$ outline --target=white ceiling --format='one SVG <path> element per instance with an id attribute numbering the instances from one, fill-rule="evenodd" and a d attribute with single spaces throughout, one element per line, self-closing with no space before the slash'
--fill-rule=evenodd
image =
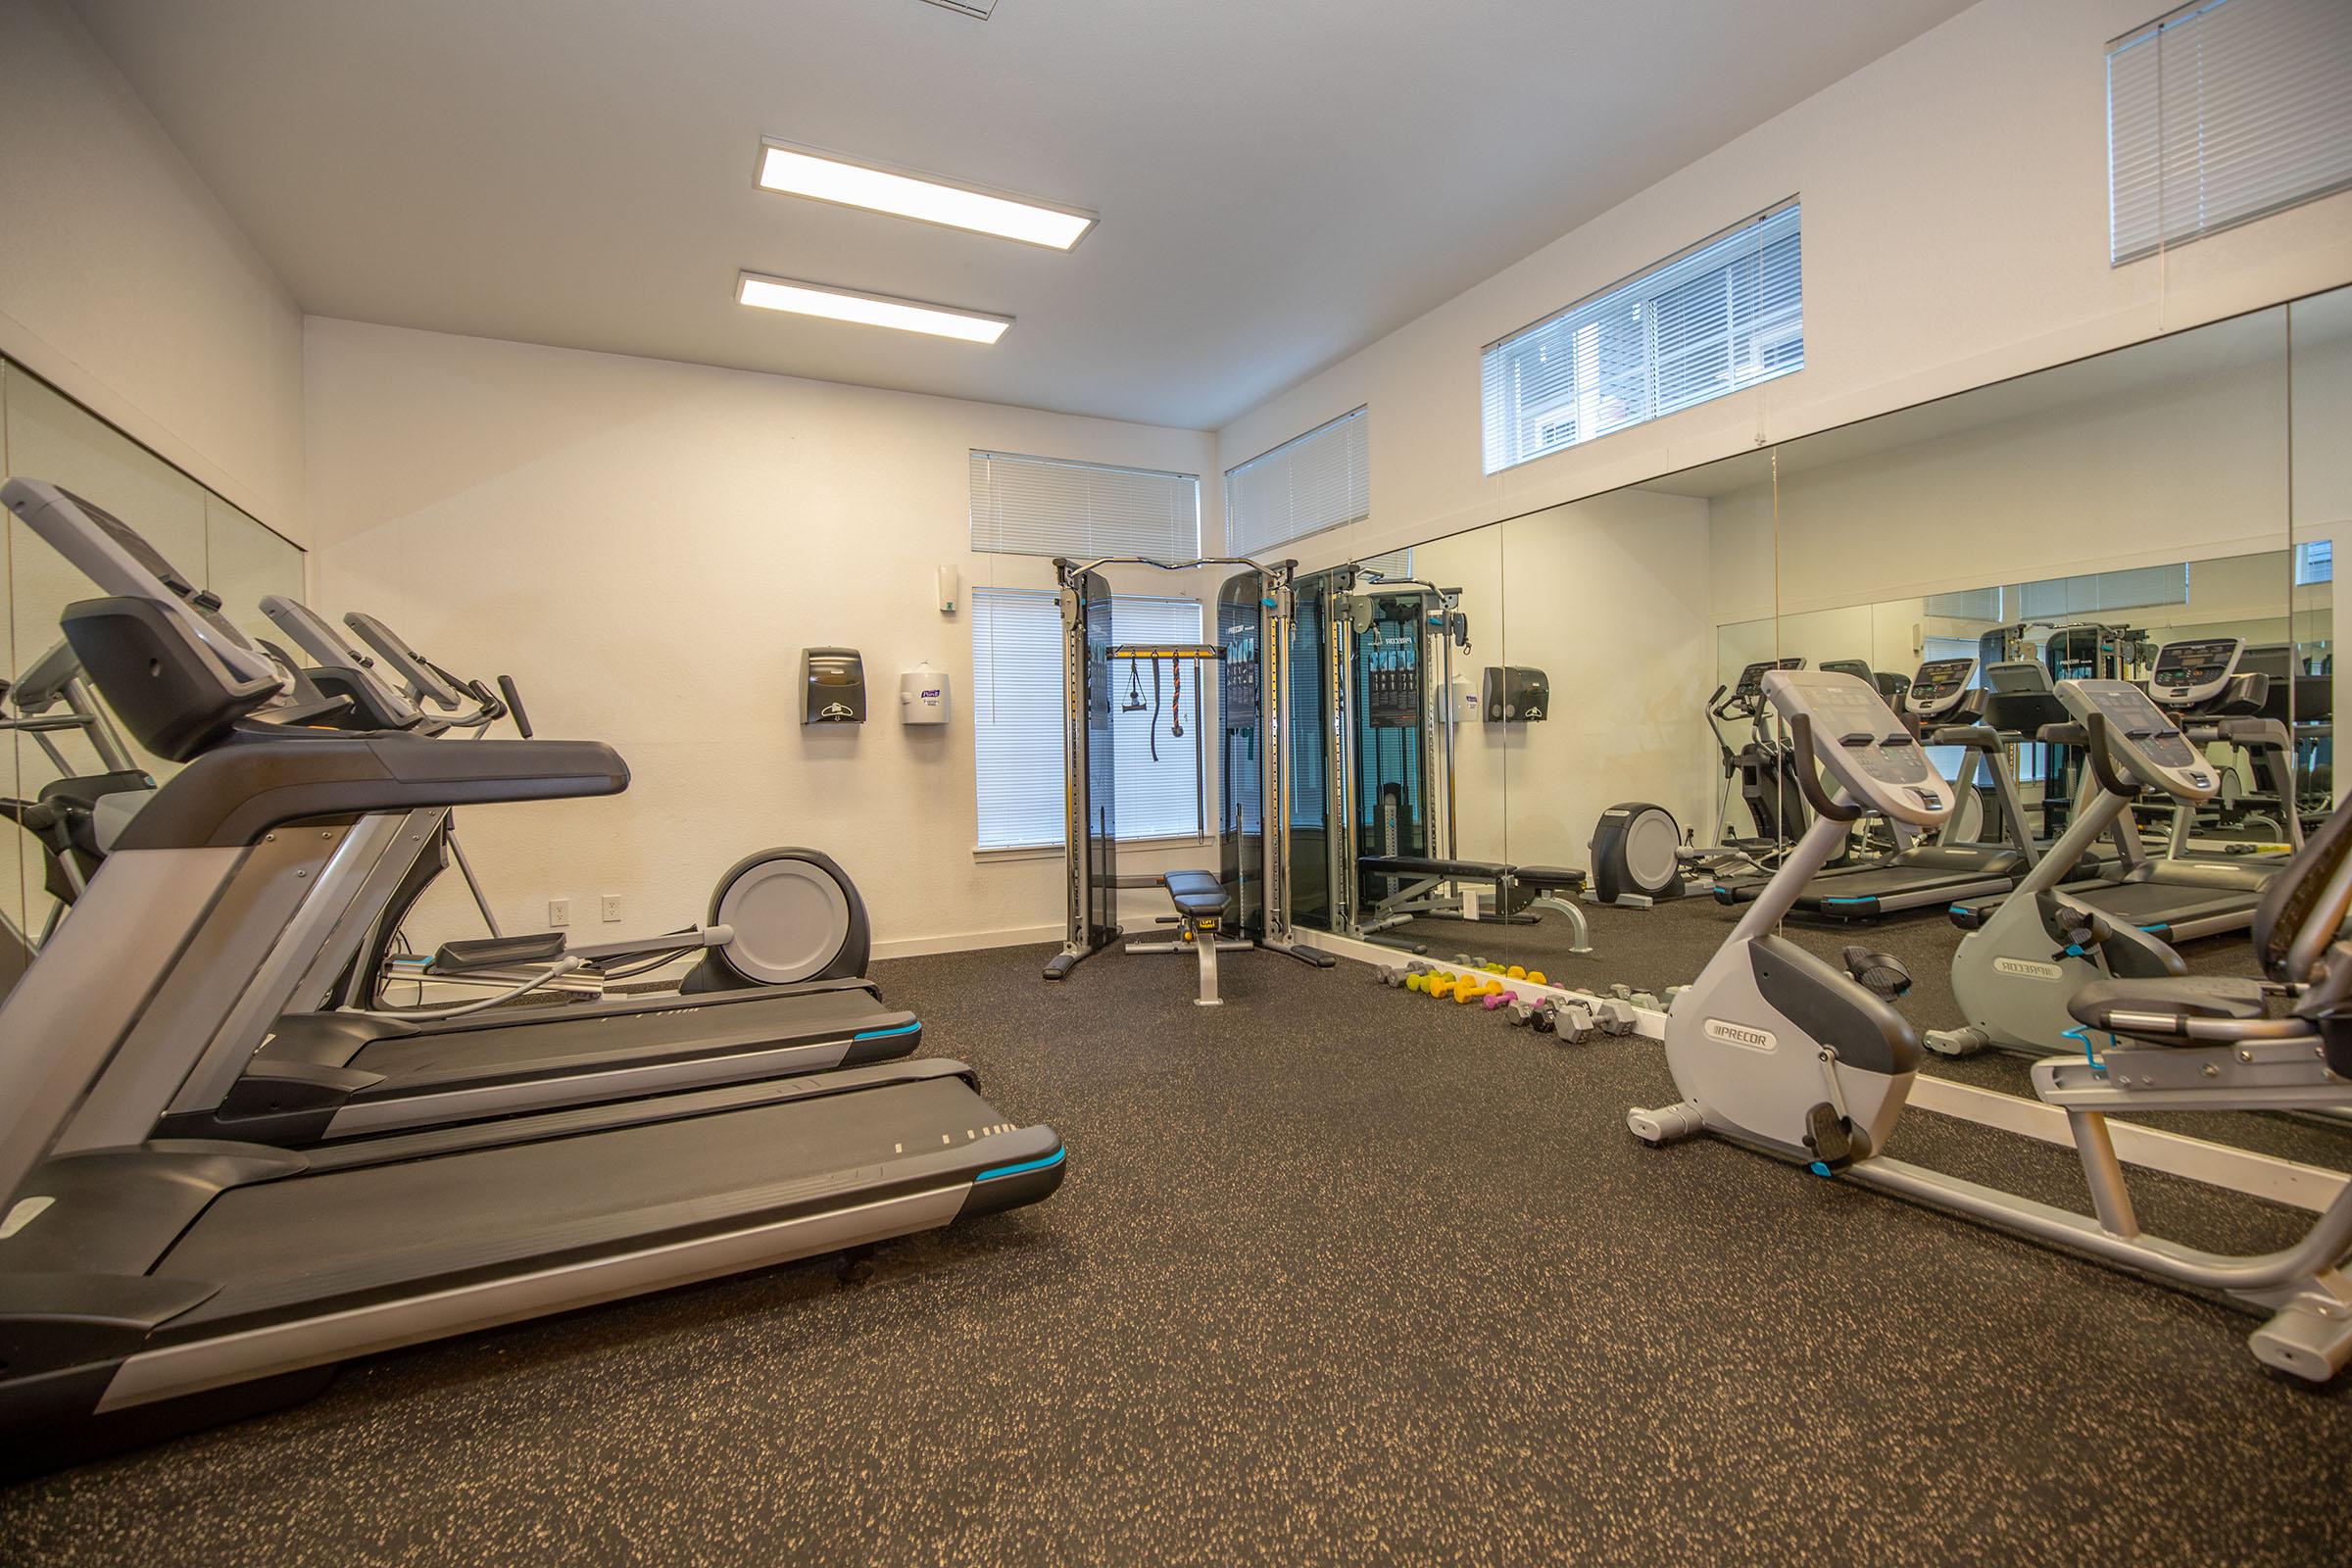
<path id="1" fill-rule="evenodd" d="M 989 22 L 909 0 L 74 0 L 101 42 L 307 312 L 362 320 L 718 365 L 1198 428 L 1216 427 L 1964 8 L 1963 0 L 1003 0 Z M 1101 228 L 1066 255 L 757 192 L 751 176 L 763 134 L 1099 210 Z M 747 311 L 731 298 L 741 269 L 1017 316 L 1002 345 L 986 348 Z"/>

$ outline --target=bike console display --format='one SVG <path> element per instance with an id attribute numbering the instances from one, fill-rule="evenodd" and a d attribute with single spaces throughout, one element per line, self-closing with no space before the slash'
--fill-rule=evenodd
<path id="1" fill-rule="evenodd" d="M 2067 709 L 2088 727 L 2094 715 L 2099 719 L 2104 751 L 2130 778 L 2190 801 L 2208 800 L 2218 788 L 2219 776 L 2198 749 L 2185 738 L 2172 718 L 2137 684 L 2117 680 L 2069 680 L 2058 683 L 2058 694 Z M 2235 639 L 2225 639 L 2232 648 L 2230 662 L 2234 663 Z M 2227 668 L 2219 679 L 2228 680 Z"/>
<path id="2" fill-rule="evenodd" d="M 1798 764 L 1800 781 L 1816 760 L 1849 792 L 1858 808 L 1921 826 L 1936 826 L 1947 817 L 1955 805 L 1951 785 L 1931 765 L 1922 747 L 1871 683 L 1841 672 L 1781 669 L 1763 676 L 1762 693 L 1800 738 Z"/>

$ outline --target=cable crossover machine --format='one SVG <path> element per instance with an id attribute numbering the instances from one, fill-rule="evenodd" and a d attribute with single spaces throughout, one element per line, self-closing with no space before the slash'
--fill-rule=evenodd
<path id="1" fill-rule="evenodd" d="M 1290 804 L 1285 709 L 1296 564 L 1226 557 L 1172 563 L 1141 556 L 1077 562 L 1056 558 L 1064 650 L 1066 931 L 1063 949 L 1046 966 L 1045 979 L 1064 980 L 1085 957 L 1122 940 L 1117 898 L 1122 888 L 1157 888 L 1169 895 L 1175 911 L 1158 922 L 1175 930 L 1166 940 L 1126 942 L 1128 953 L 1196 953 L 1200 968 L 1199 1005 L 1218 1004 L 1217 953 L 1257 948 L 1329 968 L 1334 958 L 1294 939 L 1290 916 Z M 1161 662 L 1172 665 L 1170 735 L 1181 740 L 1184 669 L 1191 664 L 1200 683 L 1215 676 L 1219 721 L 1219 868 L 1131 874 L 1119 872 L 1114 723 L 1117 712 L 1143 711 L 1141 663 L 1152 664 L 1152 749 L 1156 761 Z M 1243 568 L 1218 589 L 1216 643 L 1115 643 L 1111 593 L 1102 567 L 1132 564 L 1171 572 L 1222 564 Z M 1113 698 L 1122 662 L 1128 674 L 1124 702 L 1114 710 Z"/>

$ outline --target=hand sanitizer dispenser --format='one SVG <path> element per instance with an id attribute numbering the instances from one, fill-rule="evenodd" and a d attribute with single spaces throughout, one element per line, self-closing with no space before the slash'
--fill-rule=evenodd
<path id="1" fill-rule="evenodd" d="M 949 722 L 949 678 L 947 673 L 924 667 L 902 673 L 899 684 L 899 699 L 902 723 L 910 726 L 942 726 Z"/>

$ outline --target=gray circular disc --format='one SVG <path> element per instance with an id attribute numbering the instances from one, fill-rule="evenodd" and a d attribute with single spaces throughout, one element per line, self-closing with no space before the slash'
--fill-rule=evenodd
<path id="1" fill-rule="evenodd" d="M 1661 808 L 1653 808 L 1641 811 L 1625 833 L 1624 861 L 1635 890 L 1647 894 L 1672 885 L 1678 874 L 1679 832 L 1671 815 Z"/>
<path id="2" fill-rule="evenodd" d="M 723 951 L 727 962 L 747 980 L 764 984 L 788 984 L 808 979 L 823 970 L 841 950 L 850 923 L 850 904 L 841 886 L 824 868 L 803 859 L 787 858 L 763 860 L 734 879 L 720 896 L 714 921 L 733 927 L 734 939 Z"/>

